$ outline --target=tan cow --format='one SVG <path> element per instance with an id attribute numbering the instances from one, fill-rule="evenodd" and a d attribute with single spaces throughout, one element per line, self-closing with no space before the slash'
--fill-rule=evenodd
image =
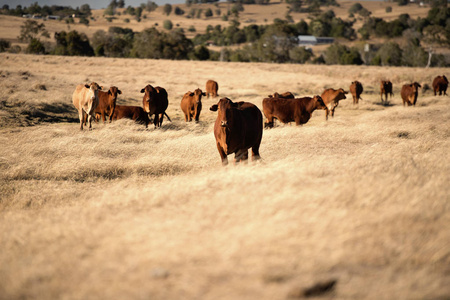
<path id="1" fill-rule="evenodd" d="M 326 120 L 328 120 L 328 116 L 331 111 L 331 116 L 334 117 L 334 113 L 335 109 L 338 105 L 340 100 L 346 99 L 346 94 L 348 94 L 348 92 L 343 90 L 342 88 L 341 88 L 337 90 L 330 88 L 328 89 L 327 89 L 322 93 L 321 97 L 326 107 L 325 109 L 326 111 Z"/>
<path id="2" fill-rule="evenodd" d="M 218 96 L 218 83 L 216 81 L 212 80 L 208 80 L 206 83 L 206 94 L 208 97 L 209 98 L 211 94 L 213 98 Z"/>
<path id="3" fill-rule="evenodd" d="M 90 85 L 84 84 L 77 85 L 72 97 L 74 106 L 78 110 L 80 122 L 80 129 L 83 130 L 83 125 L 86 115 L 89 122 L 89 129 L 92 129 L 92 118 L 96 119 L 95 118 L 95 110 L 97 106 L 99 101 L 98 96 L 98 91 L 102 89 L 97 83 L 93 82 Z"/>
<path id="4" fill-rule="evenodd" d="M 353 81 L 350 86 L 349 88 L 350 92 L 352 95 L 353 99 L 353 103 L 354 105 L 359 103 L 359 99 L 361 99 L 362 101 L 361 95 L 363 91 L 363 87 L 361 83 L 358 81 Z"/>
<path id="5" fill-rule="evenodd" d="M 206 95 L 201 89 L 197 89 L 193 92 L 186 92 L 182 99 L 180 106 L 185 116 L 185 121 L 188 122 L 192 121 L 192 118 L 194 118 L 195 122 L 198 122 L 199 120 L 200 113 L 202 109 L 202 104 L 201 100 L 202 96 L 206 96 Z"/>
<path id="6" fill-rule="evenodd" d="M 401 91 L 401 95 L 403 102 L 404 107 L 405 106 L 405 102 L 408 106 L 414 105 L 415 107 L 417 100 L 418 94 L 418 90 L 421 86 L 419 83 L 415 82 L 414 83 L 403 85 Z"/>

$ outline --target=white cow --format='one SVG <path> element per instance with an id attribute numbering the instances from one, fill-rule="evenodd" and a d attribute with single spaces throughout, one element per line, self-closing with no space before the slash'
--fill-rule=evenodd
<path id="1" fill-rule="evenodd" d="M 83 124 L 86 116 L 88 117 L 89 125 L 89 129 L 92 130 L 92 118 L 95 118 L 95 110 L 98 105 L 99 101 L 98 95 L 98 91 L 102 89 L 97 83 L 93 82 L 90 85 L 86 84 L 81 84 L 77 86 L 73 94 L 73 103 L 77 110 L 78 110 L 80 122 L 80 129 L 83 130 Z"/>

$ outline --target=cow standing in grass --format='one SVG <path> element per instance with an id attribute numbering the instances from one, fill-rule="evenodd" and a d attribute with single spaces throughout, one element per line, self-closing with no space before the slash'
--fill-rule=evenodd
<path id="1" fill-rule="evenodd" d="M 77 85 L 72 97 L 74 106 L 78 110 L 80 122 L 80 129 L 83 130 L 83 126 L 86 116 L 89 123 L 89 130 L 93 129 L 92 128 L 92 119 L 95 118 L 95 110 L 97 106 L 99 101 L 98 96 L 98 92 L 103 88 L 93 81 L 90 85 L 84 84 Z"/>
<path id="2" fill-rule="evenodd" d="M 389 102 L 388 101 L 388 95 L 390 94 L 392 100 L 393 93 L 393 89 L 392 82 L 388 80 L 382 80 L 380 84 L 380 94 L 382 104 L 383 102 L 383 93 L 385 97 L 385 103 Z"/>
<path id="3" fill-rule="evenodd" d="M 143 106 L 144 110 L 149 114 L 149 118 L 154 114 L 154 118 L 153 122 L 156 127 L 161 127 L 163 120 L 165 114 L 170 122 L 171 121 L 169 117 L 166 112 L 165 112 L 168 106 L 168 96 L 167 92 L 164 88 L 160 87 L 155 87 L 148 85 L 140 91 L 144 93 L 143 100 Z"/>
<path id="4" fill-rule="evenodd" d="M 201 89 L 197 89 L 193 92 L 186 92 L 182 99 L 180 106 L 185 116 L 185 120 L 186 122 L 190 121 L 194 118 L 195 122 L 199 122 L 199 119 L 200 113 L 202 109 L 202 105 L 201 98 L 206 95 Z"/>
<path id="5" fill-rule="evenodd" d="M 354 105 L 359 103 L 359 99 L 361 99 L 362 101 L 361 95 L 363 91 L 363 87 L 361 83 L 358 81 L 353 81 L 350 86 L 349 88 L 350 92 L 352 95 L 353 99 L 353 103 Z"/>
<path id="6" fill-rule="evenodd" d="M 319 96 L 312 97 L 306 97 L 294 99 L 275 98 L 271 97 L 263 99 L 263 112 L 267 119 L 265 126 L 268 127 L 273 127 L 274 120 L 275 118 L 284 123 L 294 122 L 298 125 L 302 125 L 308 122 L 313 112 L 317 109 L 325 109 L 326 107 L 321 97 Z"/>
<path id="7" fill-rule="evenodd" d="M 449 83 L 445 75 L 441 76 L 437 76 L 433 81 L 432 85 L 435 97 L 437 94 L 438 91 L 439 93 L 439 95 L 446 95 L 446 91 L 448 87 L 448 83 Z"/>
<path id="8" fill-rule="evenodd" d="M 341 88 L 337 90 L 330 88 L 328 89 L 327 89 L 322 93 L 321 97 L 326 107 L 325 109 L 326 111 L 326 120 L 328 120 L 328 116 L 331 112 L 331 116 L 334 117 L 334 112 L 339 103 L 340 100 L 346 99 L 346 94 L 348 94 L 348 92 L 343 90 L 342 88 Z"/>
<path id="9" fill-rule="evenodd" d="M 418 89 L 422 87 L 419 83 L 415 82 L 414 83 L 403 85 L 401 91 L 401 96 L 403 101 L 403 105 L 404 107 L 406 103 L 409 106 L 413 105 L 415 106 L 417 101 L 418 93 Z"/>
<path id="10" fill-rule="evenodd" d="M 217 97 L 218 95 L 218 84 L 216 81 L 212 80 L 208 80 L 206 83 L 206 89 L 205 87 L 206 93 L 206 94 L 208 97 L 209 98 L 212 94 L 212 97 Z"/>
<path id="11" fill-rule="evenodd" d="M 116 106 L 117 96 L 122 93 L 117 87 L 113 86 L 111 86 L 109 90 L 107 92 L 99 91 L 98 94 L 99 101 L 98 105 L 95 110 L 96 118 L 98 120 L 100 120 L 100 115 L 103 120 L 104 124 L 106 121 L 106 116 L 110 117 L 109 118 L 110 123 Z"/>
<path id="12" fill-rule="evenodd" d="M 246 102 L 234 102 L 227 98 L 222 98 L 218 103 L 210 107 L 210 110 L 218 112 L 214 127 L 214 134 L 216 141 L 216 145 L 220 155 L 223 165 L 227 165 L 228 161 L 227 156 L 234 153 L 235 155 L 235 163 L 248 160 L 248 149 L 252 147 L 252 160 L 260 159 L 259 149 L 262 138 L 263 130 L 262 116 L 261 112 L 254 104 Z"/>

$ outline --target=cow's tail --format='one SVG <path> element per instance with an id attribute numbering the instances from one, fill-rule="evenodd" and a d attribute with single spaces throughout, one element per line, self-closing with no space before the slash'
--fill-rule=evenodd
<path id="1" fill-rule="evenodd" d="M 165 111 L 164 114 L 168 119 L 171 123 L 172 122 L 170 118 Z"/>

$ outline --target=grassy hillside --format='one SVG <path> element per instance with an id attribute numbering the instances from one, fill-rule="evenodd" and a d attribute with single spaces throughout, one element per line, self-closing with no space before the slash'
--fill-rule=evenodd
<path id="1" fill-rule="evenodd" d="M 429 85 L 436 74 L 448 73 L 448 69 L 381 68 L 372 67 L 288 65 L 66 57 L 0 54 L 2 63 L 0 75 L 0 242 L 0 299 L 275 299 L 302 298 L 308 288 L 319 282 L 337 281 L 334 288 L 323 299 L 447 299 L 450 295 L 449 256 L 449 176 L 450 117 L 448 96 L 436 97 L 429 91 L 421 93 L 416 107 L 402 107 L 399 95 L 400 85 L 413 80 Z M 359 79 L 366 89 L 358 106 L 353 106 L 350 99 L 341 101 L 334 118 L 325 122 L 324 111 L 316 111 L 310 121 L 302 127 L 283 125 L 264 131 L 261 147 L 262 162 L 222 167 L 212 131 L 216 114 L 207 109 L 219 99 L 205 99 L 199 124 L 184 122 L 179 106 L 183 93 L 205 85 L 209 78 L 219 81 L 219 95 L 254 103 L 260 107 L 263 97 L 275 91 L 290 91 L 299 96 L 319 94 L 327 87 L 348 88 L 352 80 Z M 118 104 L 140 105 L 142 100 L 139 90 L 148 83 L 165 87 L 170 95 L 168 113 L 174 122 L 164 122 L 161 129 L 148 128 L 126 121 L 93 125 L 93 131 L 80 131 L 75 110 L 71 106 L 71 94 L 78 83 L 95 81 L 104 86 L 117 85 L 122 91 Z M 377 85 L 382 78 L 390 78 L 394 84 L 394 98 L 388 106 L 381 106 Z"/>
<path id="2" fill-rule="evenodd" d="M 184 4 L 176 5 L 172 7 L 178 6 L 186 12 L 185 15 L 178 16 L 173 13 L 167 16 L 163 13 L 163 7 L 161 6 L 154 12 L 144 12 L 145 18 L 143 17 L 139 23 L 131 16 L 123 13 L 125 9 L 118 9 L 121 15 L 116 15 L 113 21 L 108 23 L 103 9 L 91 11 L 95 20 L 91 20 L 89 26 L 78 23 L 79 19 L 75 19 L 75 24 L 67 25 L 64 21 L 48 20 L 39 22 L 44 22 L 51 37 L 49 41 L 54 42 L 54 32 L 75 30 L 86 33 L 90 39 L 97 30 L 103 30 L 107 31 L 110 26 L 116 26 L 130 28 L 134 31 L 139 32 L 149 27 L 156 26 L 162 29 L 164 20 L 171 20 L 176 27 L 183 28 L 187 36 L 191 38 L 198 33 L 205 33 L 207 25 L 221 25 L 223 28 L 229 25 L 228 21 L 223 21 L 221 16 L 216 15 L 215 10 L 220 9 L 223 16 L 230 8 L 230 4 L 225 2 L 220 2 L 217 6 L 210 4 L 198 4 L 188 7 Z M 275 18 L 284 19 L 288 8 L 288 4 L 281 2 L 273 2 L 269 5 L 244 5 L 244 11 L 240 13 L 240 21 L 243 26 L 250 24 L 271 24 Z M 372 16 L 383 18 L 388 21 L 396 19 L 400 15 L 405 13 L 409 14 L 411 18 L 426 17 L 429 9 L 427 6 L 423 7 L 417 5 L 397 6 L 397 4 L 381 1 L 365 1 L 361 4 L 372 13 Z M 24 18 L 0 15 L 0 37 L 16 44 L 20 44 L 16 37 L 20 34 L 20 27 L 24 21 Z M 333 6 L 321 8 L 324 10 L 332 9 L 338 18 L 347 19 L 349 15 L 348 10 L 356 1 L 338 1 L 339 7 Z M 192 8 L 205 10 L 210 7 L 214 12 L 214 16 L 209 18 L 203 17 L 199 19 L 195 18 L 188 19 L 186 16 Z M 308 13 L 291 13 L 293 20 L 297 22 L 303 19 L 308 21 Z M 358 18 L 354 26 L 356 30 L 363 25 L 363 18 Z M 193 34 L 187 30 L 193 25 L 197 31 Z M 391 13 L 386 13 L 386 6 L 391 6 L 393 9 Z M 125 19 L 130 19 L 129 23 L 125 22 Z"/>

